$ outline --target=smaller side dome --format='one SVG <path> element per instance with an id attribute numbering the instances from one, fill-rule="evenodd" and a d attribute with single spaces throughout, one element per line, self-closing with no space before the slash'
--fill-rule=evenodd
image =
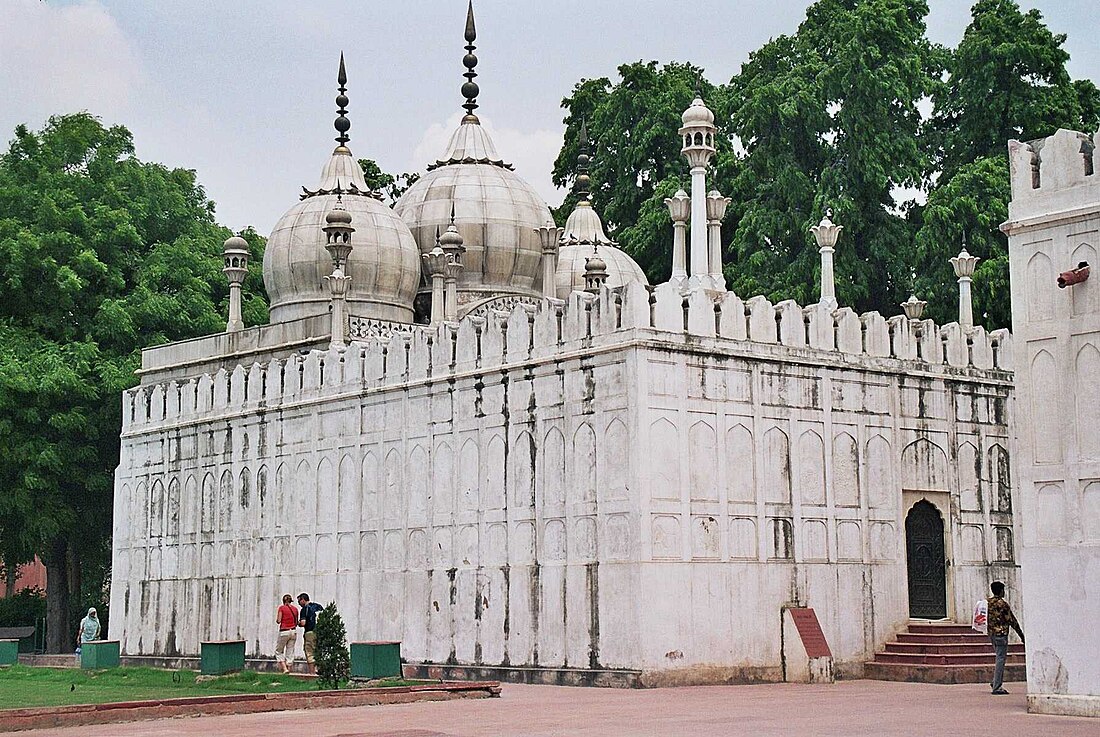
<path id="1" fill-rule="evenodd" d="M 557 298 L 565 300 L 572 291 L 583 291 L 586 287 L 585 276 L 589 260 L 596 259 L 603 262 L 607 275 L 604 284 L 609 288 L 620 287 L 632 282 L 649 283 L 640 266 L 626 253 L 608 242 L 599 244 L 598 249 L 593 243 L 578 243 L 560 246 L 555 277 L 555 290 Z"/>
<path id="2" fill-rule="evenodd" d="M 714 114 L 705 104 L 701 97 L 697 95 L 689 107 L 682 113 L 682 123 L 684 126 L 695 125 L 713 125 L 715 120 Z"/>

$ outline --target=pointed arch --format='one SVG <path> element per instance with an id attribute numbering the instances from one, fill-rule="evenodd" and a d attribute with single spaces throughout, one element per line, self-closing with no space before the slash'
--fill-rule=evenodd
<path id="1" fill-rule="evenodd" d="M 860 506 L 860 477 L 859 472 L 860 464 L 858 444 L 853 436 L 846 432 L 842 432 L 834 437 L 832 451 L 832 466 L 834 501 L 837 506 L 856 507 Z"/>
<path id="2" fill-rule="evenodd" d="M 764 472 L 764 501 L 774 503 L 791 503 L 790 459 L 788 435 L 779 427 L 773 427 L 766 431 L 763 438 L 764 462 L 763 466 Z"/>
<path id="3" fill-rule="evenodd" d="M 582 422 L 573 433 L 573 477 L 570 488 L 575 496 L 575 501 L 594 501 L 596 497 L 597 472 L 596 465 L 596 440 L 595 435 L 590 425 Z"/>
<path id="4" fill-rule="evenodd" d="M 947 458 L 942 448 L 927 438 L 922 437 L 907 445 L 902 452 L 902 461 L 904 488 L 912 490 L 947 490 Z"/>

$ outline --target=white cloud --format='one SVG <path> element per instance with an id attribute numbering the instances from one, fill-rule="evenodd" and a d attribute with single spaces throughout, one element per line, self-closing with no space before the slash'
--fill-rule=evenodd
<path id="1" fill-rule="evenodd" d="M 514 165 L 515 171 L 537 191 L 549 205 L 556 206 L 563 200 L 565 192 L 552 184 L 553 163 L 563 145 L 563 130 L 540 129 L 528 131 L 495 126 L 490 118 L 484 115 L 478 116 L 492 138 L 498 152 L 505 161 Z M 446 122 L 431 124 L 425 131 L 413 151 L 407 171 L 421 171 L 445 153 L 451 135 L 460 123 L 463 113 L 459 112 L 449 117 Z"/>
<path id="2" fill-rule="evenodd" d="M 36 127 L 51 115 L 87 110 L 108 119 L 117 118 L 129 108 L 132 96 L 141 78 L 137 56 L 129 40 L 105 8 L 93 0 L 62 6 L 37 0 L 4 0 L 0 5 L 0 89 L 4 89 L 5 103 L 0 109 L 0 132 L 9 137 L 15 125 L 24 122 Z"/>

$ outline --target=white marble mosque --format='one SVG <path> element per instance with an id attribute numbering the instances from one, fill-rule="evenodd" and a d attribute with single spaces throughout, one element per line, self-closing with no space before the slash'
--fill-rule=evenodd
<path id="1" fill-rule="evenodd" d="M 968 290 L 977 259 L 963 252 L 953 261 L 960 284 L 959 320 L 942 326 L 921 317 L 924 303 L 912 297 L 897 315 L 857 314 L 833 296 L 832 252 L 845 247 L 841 227 L 825 218 L 813 231 L 822 255 L 821 300 L 812 306 L 738 295 L 725 289 L 719 231 L 728 200 L 705 186 L 713 148 L 714 115 L 696 98 L 677 132 L 692 167 L 692 188 L 666 201 L 673 224 L 672 279 L 651 288 L 637 264 L 611 241 L 588 197 L 587 150 L 578 161 L 578 204 L 563 228 L 555 227 L 547 204 L 505 161 L 477 116 L 473 13 L 466 26 L 465 115 L 442 155 L 391 209 L 372 196 L 349 148 L 345 65 L 340 65 L 336 145 L 319 178 L 274 226 L 263 261 L 271 324 L 244 329 L 238 303 L 247 253 L 235 237 L 226 242 L 225 272 L 233 285 L 227 332 L 144 350 L 139 386 L 123 395 L 122 450 L 117 472 L 110 630 L 129 654 L 194 655 L 204 639 L 242 638 L 253 655 L 273 653 L 272 611 L 283 592 L 309 591 L 315 600 L 339 603 L 351 640 L 400 640 L 407 661 L 534 680 L 603 684 L 625 674 L 642 685 L 784 679 L 787 656 L 781 623 L 785 606 L 814 607 L 840 675 L 855 676 L 883 643 L 913 618 L 969 621 L 971 607 L 997 577 L 1017 590 L 1022 529 L 1015 457 L 1014 347 L 1009 332 L 974 325 Z M 1059 420 L 1037 399 L 1031 426 L 1052 439 L 1038 446 L 1052 464 Z M 1040 508 L 1063 509 L 1070 479 L 1041 474 Z M 1038 541 L 1096 534 L 1096 508 L 1084 533 L 1039 516 Z M 1072 309 L 1096 329 L 1096 284 Z M 1087 230 L 1074 233 L 1095 259 L 1097 196 Z M 1051 251 L 1035 273 L 1040 286 L 1063 261 Z M 1055 165 L 1043 148 L 1044 188 L 1060 188 Z M 1035 296 L 1036 320 L 1066 307 Z M 1084 437 L 1095 450 L 1096 412 Z"/>

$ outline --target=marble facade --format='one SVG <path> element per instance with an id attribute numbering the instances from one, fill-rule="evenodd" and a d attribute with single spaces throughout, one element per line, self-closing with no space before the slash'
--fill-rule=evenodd
<path id="1" fill-rule="evenodd" d="M 876 649 L 908 621 L 905 521 L 908 510 L 923 498 L 935 505 L 945 524 L 947 615 L 964 620 L 993 577 L 1015 583 L 1019 525 L 1009 464 L 1012 385 L 1010 334 L 869 314 L 698 290 L 685 297 L 670 284 L 651 289 L 637 282 L 593 295 L 580 292 L 433 327 L 407 326 L 387 337 L 353 339 L 347 351 L 328 350 L 323 318 L 266 326 L 145 351 L 141 386 L 125 394 L 121 460 L 116 477 L 111 629 L 126 653 L 193 654 L 203 639 L 244 638 L 250 654 L 270 654 L 274 646 L 273 612 L 279 593 L 303 591 L 341 606 L 350 640 L 399 639 L 409 661 L 549 669 L 632 670 L 647 684 L 783 679 L 780 608 L 792 604 L 815 607 L 841 674 L 857 675 Z"/>

